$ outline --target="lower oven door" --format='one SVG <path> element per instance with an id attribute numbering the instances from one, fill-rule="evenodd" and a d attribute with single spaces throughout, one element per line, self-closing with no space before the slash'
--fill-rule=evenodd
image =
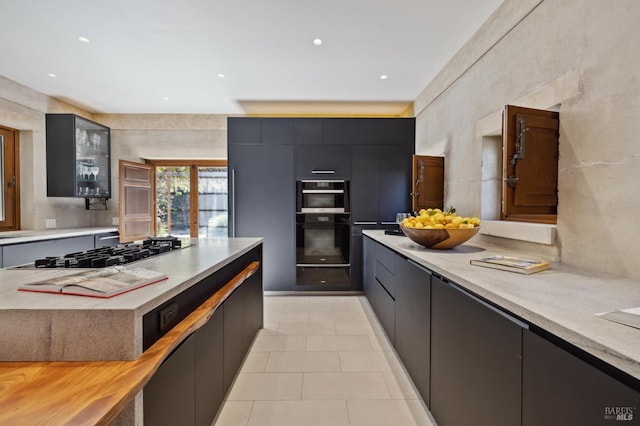
<path id="1" fill-rule="evenodd" d="M 346 286 L 350 285 L 349 270 L 350 237 L 349 214 L 297 214 L 296 233 L 296 264 L 297 268 L 296 277 L 296 285 L 317 285 Z"/>

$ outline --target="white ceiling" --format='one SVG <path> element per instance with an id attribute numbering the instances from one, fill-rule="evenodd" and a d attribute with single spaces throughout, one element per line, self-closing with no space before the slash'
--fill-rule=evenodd
<path id="1" fill-rule="evenodd" d="M 497 8 L 501 0 L 109 0 L 0 0 L 0 74 L 43 93 L 97 113 L 310 114 L 340 112 L 341 105 L 364 114 L 400 114 L 456 52 Z M 322 38 L 322 46 L 313 46 L 313 38 Z M 89 44 L 78 41 L 81 36 L 89 38 Z"/>

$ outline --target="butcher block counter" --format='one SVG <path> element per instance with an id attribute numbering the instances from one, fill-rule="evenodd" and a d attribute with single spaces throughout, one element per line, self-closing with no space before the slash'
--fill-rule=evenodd
<path id="1" fill-rule="evenodd" d="M 236 265 L 251 253 L 261 253 L 262 238 L 214 238 L 197 240 L 190 246 L 137 262 L 133 265 L 166 273 L 169 279 L 109 299 L 17 291 L 19 285 L 44 278 L 71 274 L 73 270 L 0 269 L 0 361 L 0 419 L 0 424 L 86 424 L 107 424 L 115 419 L 125 424 L 139 424 L 142 420 L 140 392 L 161 364 L 180 343 L 205 324 L 224 300 L 251 275 L 261 273 L 259 261 L 247 261 L 241 270 Z M 225 280 L 190 312 L 183 312 L 179 322 L 154 342 L 148 342 L 142 329 L 145 315 L 195 288 L 201 289 L 214 282 L 215 275 L 225 275 Z M 118 415 L 125 407 L 128 411 L 124 417 Z"/>

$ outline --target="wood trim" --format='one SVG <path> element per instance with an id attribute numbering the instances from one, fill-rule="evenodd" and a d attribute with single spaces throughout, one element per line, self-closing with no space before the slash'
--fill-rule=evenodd
<path id="1" fill-rule="evenodd" d="M 12 160 L 11 167 L 6 169 L 15 177 L 15 184 L 10 192 L 14 194 L 7 196 L 7 187 L 4 188 L 3 194 L 5 194 L 5 211 L 6 215 L 5 219 L 0 221 L 0 231 L 11 231 L 21 229 L 20 194 L 20 161 L 19 148 L 20 144 L 19 131 L 15 129 L 0 126 L 3 131 L 10 134 L 12 144 L 6 147 L 5 152 L 7 152 L 7 158 Z M 1 170 L 5 167 L 0 167 Z M 5 164 L 7 159 L 5 158 Z"/>
<path id="2" fill-rule="evenodd" d="M 144 161 L 146 164 L 150 164 L 154 166 L 189 166 L 194 165 L 200 167 L 204 167 L 208 166 L 215 167 L 225 167 L 228 165 L 228 161 L 223 159 L 199 160 L 173 160 L 169 159 L 165 160 L 159 160 L 155 159 L 151 160 L 148 159 Z"/>
<path id="3" fill-rule="evenodd" d="M 198 188 L 198 166 L 194 164 L 190 166 L 190 236 L 193 238 L 197 238 L 199 235 L 199 206 L 198 197 L 199 193 Z"/>
<path id="4" fill-rule="evenodd" d="M 255 260 L 172 329 L 136 360 L 132 361 L 65 362 L 0 362 L 0 424 L 81 424 L 104 425 L 110 424 L 144 387 L 165 359 L 189 336 L 207 323 L 215 312 L 234 290 L 258 270 L 260 262 Z"/>

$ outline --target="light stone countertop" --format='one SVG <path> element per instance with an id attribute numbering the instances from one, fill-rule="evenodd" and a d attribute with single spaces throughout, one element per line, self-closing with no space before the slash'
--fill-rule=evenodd
<path id="1" fill-rule="evenodd" d="M 551 270 L 525 275 L 470 265 L 469 260 L 494 255 L 511 255 L 525 257 L 532 256 L 495 247 L 481 246 L 473 239 L 462 245 L 450 250 L 436 250 L 424 248 L 403 236 L 385 235 L 384 231 L 364 230 L 363 234 L 491 302 L 531 324 L 535 325 L 555 335 L 640 380 L 640 329 L 616 323 L 594 316 L 594 314 L 636 307 L 640 307 L 640 283 L 629 279 L 589 273 L 554 262 Z"/>
<path id="2" fill-rule="evenodd" d="M 68 238 L 87 235 L 92 235 L 110 232 L 114 232 L 118 231 L 118 227 L 93 227 L 89 228 L 55 229 L 51 229 L 40 231 L 25 230 L 0 232 L 0 246 L 32 242 L 49 240 L 53 239 Z"/>
<path id="3" fill-rule="evenodd" d="M 142 353 L 142 316 L 146 313 L 263 243 L 261 238 L 210 238 L 191 240 L 191 246 L 142 260 L 128 265 L 167 273 L 169 279 L 107 299 L 77 296 L 16 291 L 19 285 L 48 277 L 68 275 L 79 271 L 75 269 L 0 269 L 0 361 L 17 361 L 134 360 Z"/>

